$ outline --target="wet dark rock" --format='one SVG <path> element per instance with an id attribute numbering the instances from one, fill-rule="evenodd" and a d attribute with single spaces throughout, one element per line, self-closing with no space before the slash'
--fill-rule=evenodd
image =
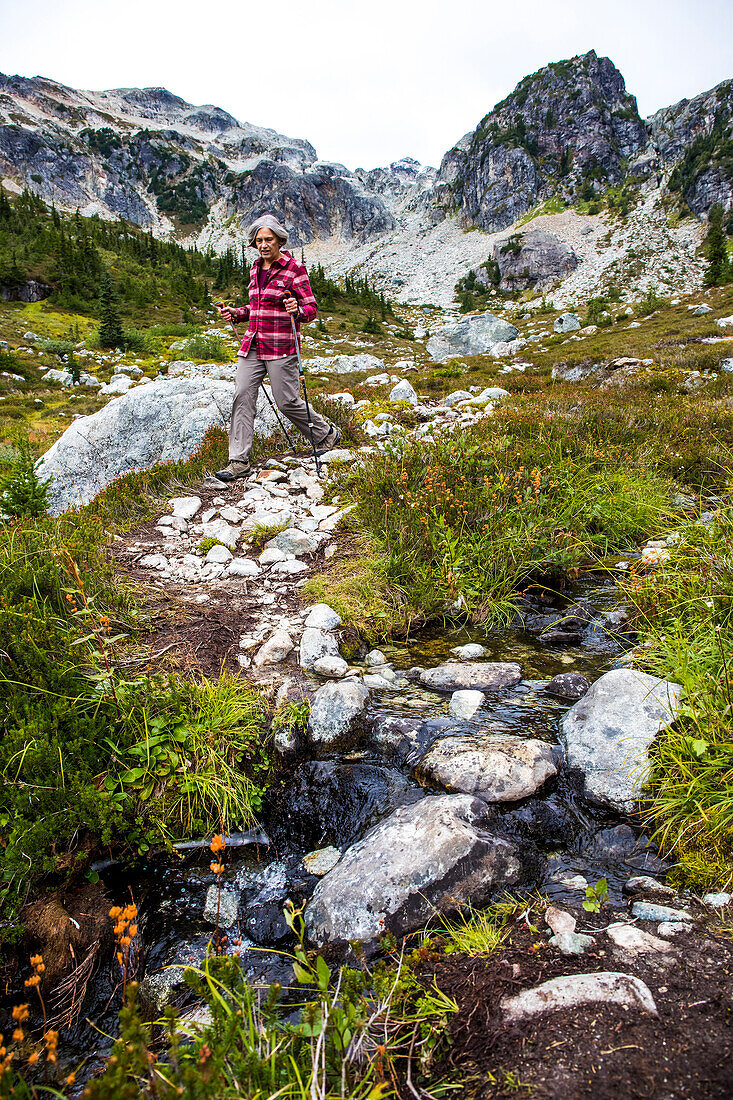
<path id="1" fill-rule="evenodd" d="M 670 865 L 659 856 L 657 847 L 644 835 L 638 836 L 630 826 L 623 824 L 603 829 L 588 837 L 581 846 L 582 854 L 592 859 L 609 860 L 622 862 L 637 871 L 655 874 L 665 870 Z"/>
<path id="2" fill-rule="evenodd" d="M 668 898 L 676 897 L 676 891 L 671 887 L 648 875 L 637 875 L 628 879 L 623 886 L 623 893 L 629 895 L 637 896 L 638 895 Z"/>
<path id="3" fill-rule="evenodd" d="M 397 715 L 378 715 L 373 722 L 371 729 L 371 743 L 384 755 L 406 764 L 414 764 L 420 759 L 445 729 L 455 724 L 450 719 L 441 717 L 426 720 Z"/>
<path id="4" fill-rule="evenodd" d="M 269 827 L 278 848 L 293 847 L 307 851 L 329 845 L 342 849 L 355 841 L 369 828 L 400 805 L 414 802 L 425 796 L 423 790 L 401 772 L 392 768 L 363 762 L 311 761 L 300 766 L 294 781 L 283 790 L 268 811 Z"/>
<path id="5" fill-rule="evenodd" d="M 598 613 L 596 608 L 588 601 L 581 601 L 571 605 L 564 610 L 559 620 L 558 626 L 567 631 L 581 631 L 595 620 Z"/>
<path id="6" fill-rule="evenodd" d="M 576 701 L 586 693 L 590 687 L 590 683 L 585 676 L 576 672 L 560 673 L 548 682 L 545 689 L 549 694 L 565 700 Z"/>
<path id="7" fill-rule="evenodd" d="M 566 802 L 560 796 L 554 795 L 544 799 L 531 799 L 523 805 L 499 816 L 497 822 L 503 831 L 535 844 L 541 849 L 568 845 L 579 830 L 581 823 Z"/>
<path id="8" fill-rule="evenodd" d="M 318 877 L 305 871 L 300 857 L 292 857 L 287 860 L 275 862 L 262 869 L 247 871 L 238 876 L 238 885 L 241 890 L 239 911 L 240 925 L 245 932 L 255 943 L 263 945 L 274 944 L 280 945 L 295 938 L 284 920 L 283 911 L 286 900 L 291 899 L 297 907 L 309 897 L 318 881 Z"/>
<path id="9" fill-rule="evenodd" d="M 537 870 L 531 855 L 519 844 L 484 829 L 491 814 L 485 803 L 466 794 L 430 796 L 415 805 L 401 807 L 345 852 L 336 867 L 320 881 L 306 909 L 306 924 L 310 940 L 316 944 L 357 940 L 371 942 L 386 929 L 400 936 L 424 924 L 430 917 L 469 902 L 476 905 L 485 904 L 495 893 L 518 885 Z"/>
<path id="10" fill-rule="evenodd" d="M 210 928 L 208 932 L 181 937 L 172 951 L 154 963 L 149 961 L 140 985 L 140 1004 L 144 1016 L 153 1019 L 161 1016 L 168 1004 L 180 1005 L 192 1003 L 195 999 L 190 987 L 184 982 L 184 971 L 190 967 L 200 969 L 205 961 L 212 933 Z M 294 981 L 292 962 L 280 953 L 263 951 L 256 945 L 244 937 L 239 947 L 238 964 L 249 984 L 268 985 L 276 981 L 285 986 Z"/>
<path id="11" fill-rule="evenodd" d="M 578 632 L 573 632 L 560 629 L 546 631 L 539 636 L 539 640 L 542 644 L 550 646 L 562 646 L 579 645 L 582 641 L 582 634 Z"/>

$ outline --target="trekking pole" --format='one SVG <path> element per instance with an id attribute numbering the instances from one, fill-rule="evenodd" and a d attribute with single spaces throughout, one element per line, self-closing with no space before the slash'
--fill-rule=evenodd
<path id="1" fill-rule="evenodd" d="M 317 450 L 313 433 L 313 428 L 305 378 L 300 349 L 300 344 L 296 327 L 294 315 L 290 313 L 291 324 L 294 338 L 297 357 L 300 380 L 302 384 L 307 416 L 309 432 L 312 445 L 317 477 L 321 477 L 320 465 Z"/>
<path id="2" fill-rule="evenodd" d="M 278 411 L 263 382 L 261 386 L 266 398 L 270 405 L 273 411 L 277 421 L 291 449 L 294 450 L 295 446 L 279 416 Z M 230 324 L 238 342 L 241 343 L 241 339 L 237 329 L 230 317 Z M 214 303 L 216 307 L 221 309 L 225 307 L 225 303 L 221 301 Z"/>

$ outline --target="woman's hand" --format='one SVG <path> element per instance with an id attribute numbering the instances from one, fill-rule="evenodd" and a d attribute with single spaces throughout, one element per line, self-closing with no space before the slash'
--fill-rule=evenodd
<path id="1" fill-rule="evenodd" d="M 296 297 L 290 294 L 283 298 L 284 309 L 292 316 L 298 313 L 298 303 Z"/>
<path id="2" fill-rule="evenodd" d="M 231 322 L 233 319 L 233 312 L 232 308 L 228 306 L 223 306 L 225 307 L 220 308 L 220 312 L 222 319 L 226 322 Z"/>

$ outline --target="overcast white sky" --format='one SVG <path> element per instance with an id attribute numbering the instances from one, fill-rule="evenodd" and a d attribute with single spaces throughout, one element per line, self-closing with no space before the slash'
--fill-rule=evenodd
<path id="1" fill-rule="evenodd" d="M 0 70 L 6 74 L 43 75 L 80 89 L 161 85 L 194 104 L 213 103 L 244 120 L 312 141 L 321 158 L 371 169 L 407 154 L 437 166 L 443 154 L 525 75 L 551 62 L 593 49 L 616 62 L 643 116 L 733 76 L 733 0 L 444 0 L 365 0 L 361 4 L 342 0 L 245 0 L 238 4 L 205 5 L 199 0 L 121 0 L 103 3 L 86 0 L 0 0 Z"/>

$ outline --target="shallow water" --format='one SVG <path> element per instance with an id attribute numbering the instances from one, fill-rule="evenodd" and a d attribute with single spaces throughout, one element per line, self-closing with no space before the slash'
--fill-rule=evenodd
<path id="1" fill-rule="evenodd" d="M 400 805 L 416 801 L 438 790 L 417 782 L 408 763 L 381 752 L 368 741 L 352 752 L 298 763 L 277 795 L 266 804 L 262 822 L 271 844 L 254 844 L 228 850 L 223 885 L 238 906 L 238 924 L 227 933 L 241 940 L 242 966 L 253 982 L 288 981 L 288 964 L 272 950 L 287 950 L 287 930 L 281 916 L 285 898 L 305 903 L 318 879 L 303 872 L 302 857 L 305 852 L 331 844 L 342 850 Z M 588 599 L 601 616 L 616 609 L 618 593 L 611 581 L 598 576 L 584 579 L 552 604 L 533 609 L 534 629 L 515 624 L 504 628 L 430 626 L 403 643 L 380 647 L 397 674 L 416 666 L 433 667 L 453 658 L 451 648 L 473 642 L 487 647 L 483 660 L 519 662 L 524 679 L 510 691 L 487 694 L 486 701 L 469 723 L 448 717 L 449 696 L 427 691 L 412 682 L 403 691 L 372 691 L 368 716 L 370 724 L 386 717 L 428 720 L 428 739 L 453 733 L 506 733 L 558 743 L 559 722 L 571 704 L 548 695 L 544 685 L 559 672 L 582 672 L 591 682 L 614 665 L 631 644 L 610 626 L 595 625 L 583 633 L 582 644 L 552 648 L 537 638 L 537 622 L 562 618 L 564 607 Z M 574 779 L 562 771 L 536 797 L 495 807 L 492 827 L 531 844 L 537 850 L 539 871 L 527 879 L 525 889 L 542 889 L 553 899 L 577 904 L 600 878 L 607 879 L 611 909 L 624 905 L 622 886 L 633 873 L 664 874 L 664 866 L 651 847 L 618 816 L 588 805 L 581 796 Z M 141 910 L 140 978 L 170 964 L 200 964 L 214 931 L 212 919 L 204 916 L 207 893 L 217 880 L 209 868 L 210 854 L 206 848 L 171 856 L 157 855 L 143 868 L 109 868 L 103 875 L 114 898 L 135 898 Z"/>

